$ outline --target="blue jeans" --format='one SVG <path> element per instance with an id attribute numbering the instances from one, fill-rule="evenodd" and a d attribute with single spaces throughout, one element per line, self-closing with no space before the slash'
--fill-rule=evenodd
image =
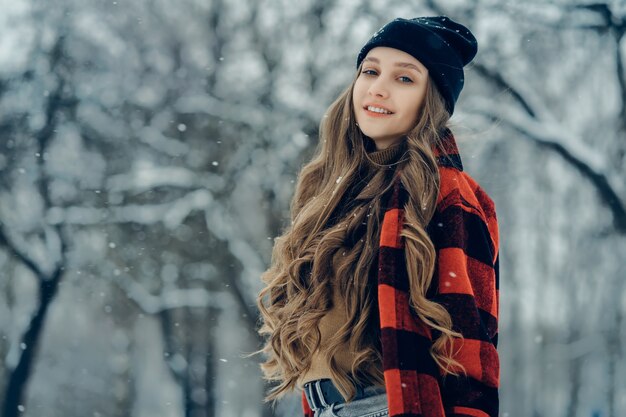
<path id="1" fill-rule="evenodd" d="M 318 408 L 313 408 L 315 417 L 384 417 L 389 416 L 386 391 L 384 387 L 371 386 L 364 388 L 365 396 L 347 403 L 345 402 L 337 402 L 329 404 L 324 401 L 320 404 Z"/>

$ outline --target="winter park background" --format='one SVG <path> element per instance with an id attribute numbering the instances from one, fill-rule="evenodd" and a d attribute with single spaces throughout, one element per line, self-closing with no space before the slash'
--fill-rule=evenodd
<path id="1" fill-rule="evenodd" d="M 460 1 L 328 0 L 131 0 L 0 0 L 0 415 L 7 417 L 259 417 L 300 415 L 299 396 L 282 401 L 275 411 L 262 403 L 263 385 L 257 359 L 242 356 L 258 348 L 256 299 L 261 273 L 269 263 L 273 239 L 286 224 L 296 173 L 315 148 L 318 123 L 328 105 L 353 75 L 357 51 L 375 30 L 394 17 L 445 14 L 466 24 L 478 37 L 480 53 L 469 68 L 453 122 L 465 168 L 492 196 L 498 209 L 501 237 L 500 327 L 501 415 L 507 417 L 626 417 L 625 338 L 626 176 L 626 2 L 475 0 Z"/>

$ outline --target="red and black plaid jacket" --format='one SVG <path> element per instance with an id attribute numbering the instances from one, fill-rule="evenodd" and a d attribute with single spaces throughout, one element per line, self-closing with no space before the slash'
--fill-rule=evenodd
<path id="1" fill-rule="evenodd" d="M 427 229 L 436 249 L 437 257 L 435 273 L 427 297 L 445 306 L 452 317 L 453 329 L 463 334 L 463 342 L 454 344 L 455 350 L 460 349 L 454 358 L 464 366 L 468 374 L 442 376 L 429 352 L 433 340 L 438 336 L 437 332 L 421 321 L 409 305 L 409 286 L 404 257 L 404 242 L 400 236 L 403 220 L 403 209 L 408 193 L 397 180 L 387 203 L 381 230 L 378 264 L 378 301 L 381 331 L 383 366 L 390 417 L 497 417 L 499 407 L 499 359 L 497 351 L 499 300 L 499 236 L 494 203 L 482 188 L 463 169 L 457 146 L 451 131 L 444 141 L 447 157 L 436 150 L 441 184 L 435 213 Z M 314 417 L 303 393 L 302 402 L 305 417 Z"/>

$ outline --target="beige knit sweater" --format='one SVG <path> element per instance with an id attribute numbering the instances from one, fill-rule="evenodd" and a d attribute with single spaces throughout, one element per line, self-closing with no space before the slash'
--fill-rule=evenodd
<path id="1" fill-rule="evenodd" d="M 318 326 L 321 334 L 321 350 L 316 351 L 312 356 L 310 369 L 301 376 L 298 380 L 298 385 L 302 388 L 305 383 L 316 379 L 327 378 L 331 378 L 330 368 L 328 367 L 325 349 L 325 341 L 332 335 L 338 332 L 339 328 L 347 321 L 347 316 L 345 310 L 345 303 L 340 293 L 333 291 L 333 306 L 320 321 Z M 399 160 L 405 144 L 401 142 L 382 150 L 376 150 L 368 151 L 368 157 L 377 164 L 374 164 L 368 161 L 368 168 L 372 170 L 384 168 L 379 165 L 391 164 Z M 352 361 L 352 355 L 347 345 L 337 351 L 335 358 L 339 367 L 345 370 L 349 373 Z"/>

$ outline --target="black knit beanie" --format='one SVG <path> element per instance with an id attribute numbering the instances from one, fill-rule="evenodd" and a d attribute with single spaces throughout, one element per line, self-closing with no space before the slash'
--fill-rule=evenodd
<path id="1" fill-rule="evenodd" d="M 405 52 L 413 56 L 427 68 L 432 79 L 445 100 L 447 109 L 452 116 L 456 101 L 463 87 L 464 81 L 463 67 L 472 61 L 477 52 L 477 41 L 469 29 L 445 16 L 435 16 L 433 17 L 421 17 L 410 19 L 397 18 L 379 29 L 363 47 L 357 58 L 357 69 L 370 50 L 380 46 L 395 48 Z"/>

